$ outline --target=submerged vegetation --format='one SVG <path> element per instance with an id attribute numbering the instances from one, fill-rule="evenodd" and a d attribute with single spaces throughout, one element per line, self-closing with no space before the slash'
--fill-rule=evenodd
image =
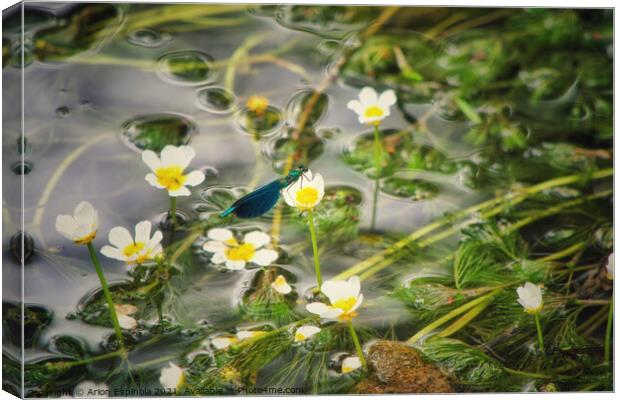
<path id="1" fill-rule="evenodd" d="M 4 14 L 3 71 L 5 83 L 25 74 L 27 92 L 46 79 L 57 79 L 61 88 L 45 106 L 79 95 L 80 100 L 26 116 L 29 128 L 20 138 L 5 136 L 4 148 L 17 147 L 4 159 L 19 165 L 4 173 L 41 185 L 23 211 L 17 198 L 5 192 L 5 279 L 15 279 L 23 265 L 27 289 L 24 298 L 10 292 L 3 301 L 4 390 L 34 398 L 67 394 L 168 395 L 253 394 L 271 388 L 307 393 L 395 393 L 613 390 L 612 15 L 612 10 L 355 7 L 283 5 L 185 5 L 87 4 L 50 9 L 29 2 L 24 17 L 27 43 L 21 43 L 20 12 Z M 21 323 L 24 329 L 25 387 L 21 390 Z M 17 224 L 25 211 L 26 226 Z"/>

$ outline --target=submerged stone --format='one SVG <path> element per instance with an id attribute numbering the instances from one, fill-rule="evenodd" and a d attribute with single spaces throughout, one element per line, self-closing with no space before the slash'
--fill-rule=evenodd
<path id="1" fill-rule="evenodd" d="M 370 374 L 353 388 L 352 392 L 362 394 L 399 393 L 450 393 L 454 390 L 447 376 L 442 373 L 437 367 L 424 361 L 418 351 L 400 342 L 388 341 L 378 341 L 371 346 L 368 352 L 367 358 Z"/>
<path id="2" fill-rule="evenodd" d="M 159 153 L 166 145 L 178 146 L 188 144 L 192 136 L 197 130 L 196 126 L 193 122 L 186 118 L 175 114 L 153 114 L 138 117 L 128 121 L 124 124 L 121 131 L 123 136 L 131 145 L 139 150 L 151 150 Z"/>

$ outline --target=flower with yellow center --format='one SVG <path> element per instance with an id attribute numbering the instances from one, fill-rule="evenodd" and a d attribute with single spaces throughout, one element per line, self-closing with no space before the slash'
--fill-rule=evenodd
<path id="1" fill-rule="evenodd" d="M 368 124 L 378 126 L 381 122 L 384 119 L 390 115 L 390 107 L 396 103 L 397 99 L 393 90 L 387 90 L 379 95 L 372 87 L 364 87 L 359 94 L 359 100 L 351 100 L 346 106 L 358 114 L 358 119 L 361 124 Z"/>
<path id="2" fill-rule="evenodd" d="M 530 282 L 526 282 L 524 286 L 517 288 L 518 301 L 524 308 L 527 313 L 532 314 L 538 314 L 542 310 L 543 306 L 543 302 L 541 288 L 537 285 Z"/>
<path id="3" fill-rule="evenodd" d="M 347 281 L 327 281 L 322 284 L 321 291 L 329 298 L 330 305 L 320 302 L 316 302 L 307 304 L 306 309 L 313 314 L 318 314 L 321 318 L 329 320 L 350 321 L 353 317 L 357 316 L 357 311 L 363 300 L 363 294 L 360 293 L 360 282 L 358 276 L 353 276 Z"/>
<path id="4" fill-rule="evenodd" d="M 190 146 L 182 146 L 176 147 L 168 144 L 161 152 L 161 157 L 158 157 L 156 153 L 150 150 L 145 150 L 142 154 L 142 159 L 153 172 L 146 175 L 145 180 L 154 187 L 167 190 L 169 195 L 173 197 L 184 196 L 189 196 L 191 191 L 185 186 L 194 186 L 198 185 L 204 181 L 205 177 L 203 172 L 197 170 L 186 174 L 184 172 L 196 154 Z"/>
<path id="5" fill-rule="evenodd" d="M 263 96 L 254 95 L 249 98 L 246 103 L 248 110 L 252 112 L 258 116 L 262 116 L 265 112 L 269 106 L 269 102 L 267 98 Z"/>
<path id="6" fill-rule="evenodd" d="M 324 195 L 324 181 L 322 175 L 318 173 L 314 175 L 309 169 L 301 178 L 280 191 L 285 201 L 289 206 L 298 208 L 301 211 L 306 211 L 314 209 L 322 199 Z"/>
<path id="7" fill-rule="evenodd" d="M 349 373 L 361 367 L 362 365 L 361 361 L 359 357 L 348 357 L 343 360 L 342 364 L 341 371 L 344 374 Z"/>
<path id="8" fill-rule="evenodd" d="M 106 245 L 101 249 L 101 253 L 107 257 L 123 261 L 130 265 L 142 264 L 152 260 L 161 255 L 163 251 L 162 247 L 160 243 L 163 236 L 160 231 L 156 231 L 151 238 L 150 234 L 152 225 L 150 221 L 142 221 L 135 225 L 135 238 L 132 238 L 131 234 L 125 227 L 115 227 L 109 233 L 108 239 L 112 246 Z"/>
<path id="9" fill-rule="evenodd" d="M 261 248 L 271 242 L 269 235 L 259 231 L 253 231 L 244 235 L 243 242 L 238 242 L 232 231 L 224 228 L 213 228 L 208 231 L 207 235 L 210 240 L 203 245 L 203 249 L 208 252 L 213 253 L 211 260 L 214 264 L 225 264 L 226 269 L 235 270 L 240 270 L 244 268 L 248 262 L 261 266 L 269 266 L 278 258 L 278 254 L 275 250 Z"/>
<path id="10" fill-rule="evenodd" d="M 174 363 L 169 362 L 168 367 L 162 369 L 160 375 L 159 381 L 161 385 L 165 388 L 172 389 L 180 389 L 185 382 L 185 374 L 184 370 Z"/>
<path id="11" fill-rule="evenodd" d="M 309 339 L 313 336 L 321 331 L 322 330 L 318 327 L 311 325 L 306 325 L 299 327 L 295 332 L 294 337 L 294 341 L 298 343 L 303 342 Z"/>
<path id="12" fill-rule="evenodd" d="M 283 275 L 278 275 L 275 280 L 271 283 L 271 288 L 275 290 L 277 292 L 281 294 L 285 295 L 289 294 L 292 290 L 291 286 L 288 283 L 286 279 Z"/>
<path id="13" fill-rule="evenodd" d="M 68 239 L 77 244 L 88 244 L 95 238 L 98 227 L 98 214 L 90 202 L 84 201 L 78 204 L 75 209 L 73 215 L 57 215 L 55 226 L 57 231 Z"/>

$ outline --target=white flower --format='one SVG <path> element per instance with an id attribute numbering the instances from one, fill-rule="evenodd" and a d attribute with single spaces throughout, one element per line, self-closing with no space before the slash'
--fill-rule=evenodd
<path id="1" fill-rule="evenodd" d="M 235 270 L 240 270 L 244 268 L 247 263 L 253 263 L 262 266 L 268 266 L 278 258 L 278 253 L 270 249 L 260 249 L 271 241 L 269 235 L 259 231 L 254 231 L 247 233 L 241 243 L 236 240 L 232 231 L 224 228 L 213 228 L 208 231 L 207 235 L 210 240 L 203 245 L 203 249 L 208 252 L 213 253 L 211 260 L 214 264 L 224 264 L 228 269 Z"/>
<path id="2" fill-rule="evenodd" d="M 396 103 L 397 99 L 393 90 L 387 90 L 379 95 L 372 87 L 364 87 L 359 94 L 359 100 L 352 100 L 348 102 L 347 107 L 357 113 L 359 122 L 363 124 L 379 125 L 383 119 L 390 115 L 390 107 Z"/>
<path id="3" fill-rule="evenodd" d="M 311 325 L 304 325 L 296 329 L 294 336 L 294 341 L 297 342 L 302 342 L 310 338 L 322 330 L 318 327 Z"/>
<path id="4" fill-rule="evenodd" d="M 88 380 L 80 382 L 78 385 L 76 385 L 73 391 L 74 397 L 85 398 L 87 397 L 92 398 L 96 398 L 109 397 L 109 387 L 104 383 L 97 383 L 93 381 Z"/>
<path id="5" fill-rule="evenodd" d="M 163 387 L 171 389 L 178 389 L 184 384 L 185 380 L 184 370 L 174 363 L 170 362 L 168 367 L 162 369 L 159 380 L 160 383 Z"/>
<path id="6" fill-rule="evenodd" d="M 278 275 L 275 280 L 271 283 L 271 287 L 277 292 L 284 295 L 289 294 L 292 290 L 291 286 L 288 283 L 286 279 L 283 275 Z"/>
<path id="7" fill-rule="evenodd" d="M 57 231 L 68 239 L 73 241 L 77 244 L 88 244 L 95 238 L 99 224 L 97 210 L 95 210 L 91 203 L 84 201 L 78 204 L 75 209 L 73 215 L 61 215 L 57 216 L 55 226 Z"/>
<path id="8" fill-rule="evenodd" d="M 131 234 L 125 227 L 115 227 L 109 233 L 109 242 L 114 246 L 106 245 L 101 249 L 101 253 L 110 258 L 119 260 L 131 265 L 144 263 L 162 254 L 163 250 L 160 243 L 163 236 L 159 230 L 154 233 L 152 238 L 150 234 L 151 230 L 151 221 L 142 221 L 135 225 L 135 238 L 132 238 Z"/>
<path id="9" fill-rule="evenodd" d="M 237 338 L 233 337 L 227 337 L 221 336 L 211 340 L 211 344 L 217 349 L 220 350 L 225 349 L 234 344 L 238 341 Z"/>
<path id="10" fill-rule="evenodd" d="M 290 185 L 280 191 L 285 201 L 289 206 L 298 208 L 300 211 L 304 211 L 312 209 L 320 202 L 324 195 L 324 181 L 322 175 L 317 173 L 314 177 L 312 173 L 309 169 L 298 179 Z"/>
<path id="11" fill-rule="evenodd" d="M 349 373 L 361 367 L 362 365 L 361 361 L 360 361 L 359 357 L 348 357 L 343 360 L 342 365 L 341 372 L 344 374 Z"/>
<path id="12" fill-rule="evenodd" d="M 145 178 L 150 185 L 162 189 L 166 189 L 169 195 L 174 197 L 181 196 L 189 196 L 191 191 L 185 186 L 194 186 L 198 185 L 204 181 L 205 177 L 203 172 L 196 170 L 184 175 L 184 171 L 195 156 L 195 151 L 189 146 L 182 146 L 176 147 L 168 144 L 161 152 L 161 158 L 157 156 L 155 152 L 147 150 L 142 153 L 142 158 L 153 173 L 147 174 Z"/>
<path id="13" fill-rule="evenodd" d="M 540 287 L 530 282 L 526 282 L 524 286 L 517 288 L 518 301 L 524 308 L 526 312 L 531 314 L 535 314 L 541 311 L 543 306 L 542 293 Z"/>
<path id="14" fill-rule="evenodd" d="M 236 337 L 239 340 L 243 340 L 258 337 L 263 335 L 266 333 L 263 331 L 250 331 L 245 330 L 237 332 Z"/>
<path id="15" fill-rule="evenodd" d="M 607 278 L 611 280 L 615 279 L 614 278 L 614 255 L 615 254 L 611 253 L 608 258 L 608 261 L 606 265 L 607 274 Z"/>
<path id="16" fill-rule="evenodd" d="M 316 314 L 325 319 L 332 320 L 349 321 L 358 314 L 354 311 L 362 304 L 363 296 L 360 292 L 360 282 L 358 276 L 353 276 L 347 281 L 325 281 L 321 287 L 321 291 L 329 298 L 330 305 L 320 302 L 309 303 L 305 308 L 310 312 Z"/>
<path id="17" fill-rule="evenodd" d="M 115 304 L 114 306 L 117 314 L 119 324 L 122 329 L 126 329 L 130 330 L 135 328 L 137 326 L 137 322 L 134 318 L 130 316 L 138 311 L 137 307 L 133 305 L 129 304 L 125 304 L 121 305 Z"/>

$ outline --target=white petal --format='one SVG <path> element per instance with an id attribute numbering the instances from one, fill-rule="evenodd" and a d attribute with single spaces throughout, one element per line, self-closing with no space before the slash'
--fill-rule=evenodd
<path id="1" fill-rule="evenodd" d="M 151 256 L 154 258 L 158 256 L 163 253 L 163 248 L 161 244 L 154 245 L 156 246 L 151 247 Z"/>
<path id="2" fill-rule="evenodd" d="M 205 176 L 203 172 L 201 171 L 195 170 L 186 175 L 186 178 L 185 185 L 192 186 L 196 186 L 200 184 L 205 180 Z"/>
<path id="3" fill-rule="evenodd" d="M 121 250 L 115 247 L 109 246 L 110 245 L 106 245 L 101 248 L 101 253 L 107 257 L 110 258 L 122 261 L 127 261 L 127 257 L 123 254 Z"/>
<path id="4" fill-rule="evenodd" d="M 342 367 L 342 373 L 348 373 L 353 371 L 361 367 L 363 365 L 358 357 L 348 357 L 343 360 Z"/>
<path id="5" fill-rule="evenodd" d="M 206 251 L 212 253 L 216 253 L 220 252 L 222 253 L 225 251 L 226 247 L 224 243 L 217 241 L 208 241 L 203 244 L 202 248 Z"/>
<path id="6" fill-rule="evenodd" d="M 136 327 L 137 323 L 135 319 L 126 315 L 122 314 L 118 314 L 118 320 L 119 324 L 122 329 L 132 329 Z"/>
<path id="7" fill-rule="evenodd" d="M 281 190 L 281 194 L 285 201 L 287 205 L 291 206 L 292 207 L 296 207 L 296 205 L 295 200 L 294 200 L 290 191 L 291 190 L 286 190 L 289 188 L 285 188 Z"/>
<path id="8" fill-rule="evenodd" d="M 173 165 L 178 166 L 184 169 L 187 167 L 195 155 L 194 150 L 189 146 L 183 146 L 177 147 L 170 145 L 164 147 L 161 153 L 161 160 L 163 166 L 169 166 Z"/>
<path id="9" fill-rule="evenodd" d="M 356 302 L 353 307 L 348 311 L 351 312 L 352 312 L 358 309 L 362 303 L 363 301 L 363 294 L 360 294 Z"/>
<path id="10" fill-rule="evenodd" d="M 78 224 L 89 227 L 89 230 L 97 230 L 97 213 L 92 204 L 86 201 L 83 201 L 78 204 L 75 209 L 74 213 L 74 217 Z"/>
<path id="11" fill-rule="evenodd" d="M 147 244 L 150 241 L 151 222 L 147 220 L 138 223 L 135 227 L 135 242 L 137 243 L 139 242 Z"/>
<path id="12" fill-rule="evenodd" d="M 306 310 L 313 314 L 322 315 L 329 311 L 330 307 L 327 305 L 323 303 L 319 302 L 314 302 L 306 305 Z"/>
<path id="13" fill-rule="evenodd" d="M 338 308 L 334 308 L 330 307 L 325 313 L 321 314 L 321 318 L 328 319 L 336 319 L 345 312 L 342 309 Z"/>
<path id="14" fill-rule="evenodd" d="M 377 96 L 378 96 L 376 91 L 371 87 L 365 87 L 360 91 L 359 96 L 359 98 L 362 105 L 365 106 L 376 104 L 378 99 Z"/>
<path id="15" fill-rule="evenodd" d="M 351 292 L 350 292 L 353 297 L 358 297 L 361 288 L 360 281 L 358 276 L 351 276 L 348 281 L 350 288 Z"/>
<path id="16" fill-rule="evenodd" d="M 253 337 L 256 336 L 256 332 L 249 331 L 245 330 L 241 331 L 238 331 L 236 335 L 237 339 L 242 340 L 248 339 Z"/>
<path id="17" fill-rule="evenodd" d="M 244 243 L 249 243 L 253 245 L 256 249 L 260 248 L 269 243 L 271 239 L 269 235 L 263 232 L 259 231 L 248 232 L 244 237 Z"/>
<path id="18" fill-rule="evenodd" d="M 223 228 L 213 228 L 208 231 L 207 235 L 210 239 L 223 242 L 229 239 L 233 238 L 233 233 L 231 230 Z"/>
<path id="19" fill-rule="evenodd" d="M 380 95 L 378 99 L 378 103 L 380 107 L 389 109 L 390 106 L 394 105 L 397 101 L 397 99 L 394 91 L 390 89 L 385 91 Z"/>
<path id="20" fill-rule="evenodd" d="M 169 196 L 176 197 L 190 196 L 191 194 L 190 190 L 186 187 L 184 186 L 174 191 L 168 191 Z"/>
<path id="21" fill-rule="evenodd" d="M 333 304 L 340 299 L 345 299 L 351 297 L 356 297 L 351 289 L 351 285 L 346 281 L 335 281 L 329 280 L 325 281 L 321 287 L 321 291 L 329 298 L 331 304 Z"/>
<path id="22" fill-rule="evenodd" d="M 240 270 L 244 268 L 246 264 L 246 262 L 242 260 L 226 260 L 226 267 L 231 270 Z"/>
<path id="23" fill-rule="evenodd" d="M 175 389 L 179 387 L 182 383 L 184 379 L 184 372 L 182 368 L 171 362 L 170 362 L 168 367 L 161 370 L 159 381 L 161 385 L 165 388 L 171 389 Z"/>
<path id="24" fill-rule="evenodd" d="M 279 293 L 284 295 L 289 294 L 292 290 L 291 286 L 288 283 L 283 275 L 279 275 L 271 284 L 272 288 Z"/>
<path id="25" fill-rule="evenodd" d="M 347 108 L 351 109 L 352 110 L 359 115 L 363 114 L 364 112 L 364 107 L 359 100 L 352 100 L 347 103 Z"/>
<path id="26" fill-rule="evenodd" d="M 155 232 L 152 237 L 148 242 L 148 246 L 149 248 L 153 248 L 159 244 L 163 238 L 163 236 L 162 232 L 158 230 L 158 231 Z"/>
<path id="27" fill-rule="evenodd" d="M 151 173 L 149 173 L 145 176 L 145 180 L 152 186 L 163 190 L 164 186 L 160 185 L 155 175 Z"/>
<path id="28" fill-rule="evenodd" d="M 267 266 L 271 265 L 275 261 L 276 261 L 278 257 L 278 253 L 276 251 L 268 249 L 262 249 L 255 252 L 253 257 L 250 261 L 260 266 Z"/>
<path id="29" fill-rule="evenodd" d="M 154 172 L 162 166 L 161 160 L 159 158 L 156 154 L 156 153 L 150 150 L 146 150 L 142 152 L 142 159 L 145 164 Z"/>
<path id="30" fill-rule="evenodd" d="M 121 250 L 130 245 L 134 243 L 133 239 L 129 231 L 123 227 L 119 226 L 111 229 L 108 236 L 109 242 Z"/>
<path id="31" fill-rule="evenodd" d="M 318 327 L 311 325 L 305 325 L 298 328 L 295 333 L 295 341 L 297 342 L 309 339 L 310 338 L 322 330 Z"/>
<path id="32" fill-rule="evenodd" d="M 227 261 L 227 259 L 223 251 L 219 252 L 216 252 L 211 258 L 211 262 L 215 264 L 221 264 Z"/>
<path id="33" fill-rule="evenodd" d="M 77 223 L 73 217 L 69 215 L 58 215 L 56 219 L 55 227 L 58 232 L 67 238 L 71 240 L 76 239 L 75 232 L 78 226 Z"/>

